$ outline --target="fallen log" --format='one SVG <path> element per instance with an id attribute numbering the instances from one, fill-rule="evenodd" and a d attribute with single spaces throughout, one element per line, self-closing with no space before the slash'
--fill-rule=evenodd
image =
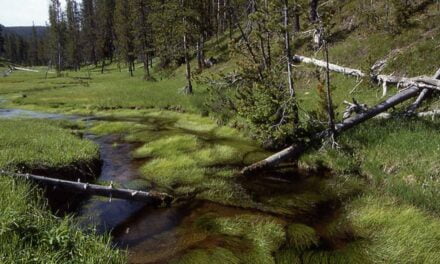
<path id="1" fill-rule="evenodd" d="M 366 76 L 367 75 L 359 70 L 341 66 L 334 64 L 329 64 L 329 69 L 332 71 L 342 73 L 346 75 L 354 76 L 355 77 L 362 78 Z M 319 67 L 323 68 L 327 68 L 327 62 L 325 61 L 307 57 L 299 55 L 294 55 L 293 58 L 293 62 L 299 63 L 303 63 L 312 64 Z"/>
<path id="2" fill-rule="evenodd" d="M 3 172 L 4 174 L 22 178 L 29 180 L 33 180 L 40 183 L 53 186 L 57 188 L 64 188 L 69 191 L 112 198 L 114 198 L 144 202 L 156 205 L 163 205 L 161 204 L 169 205 L 173 199 L 173 197 L 165 193 L 163 193 L 152 191 L 147 192 L 120 188 L 114 188 L 112 183 L 110 186 L 106 186 L 70 181 L 36 175 L 30 174 L 15 173 Z"/>
<path id="3" fill-rule="evenodd" d="M 440 116 L 440 110 L 438 109 L 434 110 L 430 110 L 430 111 L 414 113 L 413 116 L 419 117 L 422 118 L 431 117 L 433 118 L 437 116 Z M 382 113 L 374 117 L 376 119 L 391 119 L 394 115 L 390 113 Z"/>
<path id="4" fill-rule="evenodd" d="M 429 89 L 440 90 L 440 81 L 435 78 L 425 76 L 421 76 L 410 78 L 396 76 L 390 75 L 372 75 L 371 78 L 376 81 L 383 86 L 383 97 L 386 96 L 389 84 L 396 85 L 403 88 L 411 86 L 417 86 L 420 88 L 425 88 Z M 332 71 L 359 78 L 362 78 L 368 75 L 359 70 L 341 66 L 334 64 L 330 64 L 328 68 Z M 304 63 L 311 64 L 317 66 L 321 68 L 327 68 L 327 65 L 325 61 L 299 55 L 295 55 L 293 58 L 293 62 L 300 63 Z"/>
<path id="5" fill-rule="evenodd" d="M 416 110 L 421 104 L 426 97 L 430 94 L 431 90 L 429 89 L 424 89 L 414 103 L 409 107 L 408 106 L 407 112 L 410 114 L 414 113 Z M 440 80 L 440 68 L 439 68 L 432 78 L 438 80 Z"/>
<path id="6" fill-rule="evenodd" d="M 39 72 L 38 70 L 34 70 L 21 67 L 17 67 L 13 66 L 13 70 L 17 70 L 30 72 L 34 72 L 38 73 Z"/>
<path id="7" fill-rule="evenodd" d="M 355 116 L 346 119 L 342 122 L 335 125 L 334 131 L 336 135 L 353 127 L 386 111 L 394 106 L 418 95 L 421 90 L 422 89 L 416 86 L 412 86 L 391 97 L 379 104 Z M 240 172 L 243 174 L 248 174 L 254 171 L 273 166 L 289 158 L 295 159 L 302 155 L 308 147 L 304 145 L 293 145 L 263 160 L 246 167 Z M 312 141 L 319 141 L 332 135 L 332 130 L 327 129 L 312 136 Z"/>

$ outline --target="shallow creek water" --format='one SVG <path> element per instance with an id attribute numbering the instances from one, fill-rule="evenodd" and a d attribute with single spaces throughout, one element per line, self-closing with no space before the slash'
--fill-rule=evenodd
<path id="1" fill-rule="evenodd" d="M 137 202 L 114 199 L 110 200 L 96 197 L 89 197 L 82 200 L 79 206 L 75 206 L 73 213 L 81 226 L 85 228 L 94 227 L 98 233 L 111 232 L 115 245 L 129 250 L 129 259 L 131 263 L 166 263 L 172 258 L 183 254 L 190 249 L 204 249 L 214 247 L 223 242 L 217 237 L 199 232 L 193 228 L 195 221 L 201 216 L 211 213 L 227 217 L 246 213 L 251 214 L 265 214 L 260 211 L 226 206 L 211 202 L 188 199 L 188 201 L 180 202 L 169 208 L 153 208 Z M 89 133 L 83 136 L 99 145 L 102 164 L 101 173 L 97 180 L 108 182 L 112 181 L 120 186 L 138 189 L 152 189 L 154 185 L 142 179 L 139 168 L 146 160 L 138 160 L 132 157 L 132 152 L 139 146 L 135 143 L 123 141 L 119 135 L 97 136 Z M 263 203 L 270 200 L 272 194 L 284 195 L 294 192 L 301 196 L 304 190 L 315 184 L 304 179 L 306 175 L 282 175 L 269 173 L 268 175 L 239 183 L 245 191 L 257 201 Z M 0 109 L 0 118 L 24 118 L 82 120 L 88 122 L 103 120 L 110 122 L 115 121 L 126 121 L 129 119 L 110 119 L 88 118 L 55 114 L 40 113 L 31 111 L 12 109 Z M 317 227 L 322 224 L 318 221 L 309 219 L 310 215 L 303 215 L 299 213 L 296 217 L 301 221 L 309 221 Z M 324 214 L 326 210 L 319 210 L 319 205 L 312 214 Z M 286 217 L 278 214 L 279 221 L 285 221 Z M 138 122 L 150 122 L 147 120 L 134 120 Z"/>

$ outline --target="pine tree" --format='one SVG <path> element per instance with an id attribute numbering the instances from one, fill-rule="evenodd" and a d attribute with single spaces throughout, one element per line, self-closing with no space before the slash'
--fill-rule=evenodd
<path id="1" fill-rule="evenodd" d="M 32 29 L 32 33 L 30 41 L 29 50 L 29 61 L 32 66 L 38 65 L 40 62 L 39 63 L 38 52 L 38 37 L 36 31 L 35 25 L 33 23 Z"/>
<path id="2" fill-rule="evenodd" d="M 5 57 L 9 60 L 13 62 L 16 62 L 17 60 L 17 45 L 16 38 L 15 34 L 7 34 L 5 40 Z"/>
<path id="3" fill-rule="evenodd" d="M 75 70 L 79 70 L 81 61 L 80 44 L 80 20 L 78 6 L 77 2 L 74 0 L 67 0 L 66 14 L 67 20 L 67 62 L 69 66 Z"/>
<path id="4" fill-rule="evenodd" d="M 59 0 L 51 0 L 51 3 L 49 7 L 50 34 L 52 55 L 52 61 L 54 61 L 56 66 L 57 75 L 59 75 L 63 69 L 64 59 L 65 38 L 66 22 L 64 18 Z"/>
<path id="5" fill-rule="evenodd" d="M 153 46 L 152 45 L 152 28 L 150 23 L 149 16 L 151 11 L 151 7 L 148 0 L 132 0 L 133 20 L 133 27 L 135 38 L 136 52 L 140 57 L 143 63 L 144 69 L 144 80 L 148 80 L 151 79 L 149 68 L 149 62 Z"/>
<path id="6" fill-rule="evenodd" d="M 133 76 L 135 56 L 134 51 L 134 41 L 132 24 L 132 15 L 129 1 L 117 1 L 115 11 L 115 29 L 117 40 L 117 50 L 119 59 L 127 63 L 128 65 L 130 76 Z"/>
<path id="7" fill-rule="evenodd" d="M 97 51 L 96 22 L 96 18 L 95 5 L 94 0 L 82 0 L 82 35 L 83 39 L 82 44 L 83 50 L 85 55 L 84 56 L 87 62 L 95 64 L 96 67 L 98 62 L 97 55 Z"/>
<path id="8" fill-rule="evenodd" d="M 0 57 L 4 55 L 5 51 L 5 40 L 3 34 L 3 27 L 0 23 Z"/>
<path id="9" fill-rule="evenodd" d="M 96 0 L 97 27 L 97 35 L 96 33 L 97 41 L 97 51 L 98 59 L 101 60 L 101 73 L 105 72 L 104 71 L 106 60 L 110 60 L 110 64 L 113 60 L 114 52 L 114 37 L 115 39 L 114 24 L 115 0 Z"/>

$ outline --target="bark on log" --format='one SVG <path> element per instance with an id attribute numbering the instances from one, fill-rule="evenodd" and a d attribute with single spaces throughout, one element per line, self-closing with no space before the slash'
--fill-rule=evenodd
<path id="1" fill-rule="evenodd" d="M 127 189 L 115 188 L 111 186 L 105 186 L 86 183 L 76 182 L 41 176 L 29 174 L 13 173 L 6 173 L 4 174 L 9 175 L 35 181 L 39 183 L 58 187 L 65 188 L 70 191 L 112 198 L 117 198 L 121 199 L 138 201 L 145 202 L 151 204 L 159 205 L 164 204 L 169 205 L 173 199 L 173 197 L 167 194 L 153 191 L 147 192 Z"/>
<path id="2" fill-rule="evenodd" d="M 372 118 L 381 113 L 384 112 L 398 104 L 411 98 L 417 96 L 421 89 L 421 88 L 414 86 L 400 92 L 381 103 L 371 108 L 367 111 L 347 119 L 342 122 L 335 125 L 335 133 L 338 134 L 351 128 L 367 120 Z M 273 166 L 289 158 L 295 159 L 304 153 L 307 148 L 305 145 L 293 145 L 263 160 L 244 168 L 241 172 L 243 174 L 248 174 L 254 171 Z M 327 129 L 313 136 L 312 139 L 316 141 L 327 137 L 332 134 L 330 130 Z"/>
<path id="3" fill-rule="evenodd" d="M 367 75 L 359 70 L 341 66 L 334 64 L 329 64 L 329 68 L 331 71 L 338 72 L 343 74 L 360 78 L 362 78 L 366 76 Z M 303 56 L 299 55 L 295 55 L 294 57 L 293 55 L 293 61 L 297 63 L 303 63 L 312 64 L 319 67 L 323 68 L 327 68 L 327 64 L 326 61 L 316 59 Z"/>

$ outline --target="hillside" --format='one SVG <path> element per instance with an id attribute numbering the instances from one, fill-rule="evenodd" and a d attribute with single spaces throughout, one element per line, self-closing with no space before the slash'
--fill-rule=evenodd
<path id="1" fill-rule="evenodd" d="M 15 34 L 26 39 L 30 39 L 32 36 L 32 27 L 30 26 L 26 26 L 28 27 L 3 27 L 4 31 L 4 34 Z M 48 31 L 48 27 L 40 26 L 35 26 L 37 37 L 42 37 L 46 35 Z"/>

